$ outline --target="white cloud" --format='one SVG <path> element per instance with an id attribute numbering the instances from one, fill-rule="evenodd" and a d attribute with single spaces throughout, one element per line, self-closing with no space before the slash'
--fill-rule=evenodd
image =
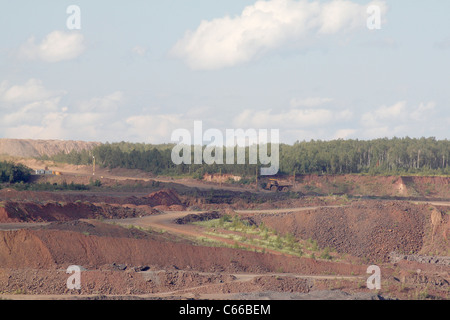
<path id="1" fill-rule="evenodd" d="M 429 134 L 426 127 L 423 126 L 423 121 L 427 119 L 432 115 L 436 105 L 435 102 L 431 101 L 426 103 L 420 103 L 417 107 L 413 108 L 409 107 L 406 101 L 401 101 L 389 106 L 384 105 L 370 112 L 368 112 L 362 115 L 360 123 L 362 127 L 363 135 L 366 138 L 373 138 L 414 135 L 421 134 L 425 135 Z"/>
<path id="2" fill-rule="evenodd" d="M 41 80 L 37 79 L 29 79 L 25 84 L 21 85 L 17 85 L 9 86 L 7 82 L 3 81 L 0 85 L 0 101 L 8 103 L 20 103 L 43 100 L 58 95 L 62 94 L 62 92 L 53 92 L 46 89 L 43 85 Z"/>
<path id="3" fill-rule="evenodd" d="M 262 129 L 265 128 L 277 128 L 285 130 L 290 129 L 300 129 L 322 127 L 330 124 L 336 121 L 344 121 L 348 120 L 352 117 L 352 113 L 348 110 L 336 112 L 326 109 L 292 109 L 280 112 L 273 112 L 273 110 L 245 110 L 235 117 L 233 123 L 236 127 Z"/>
<path id="4" fill-rule="evenodd" d="M 51 127 L 44 127 L 36 125 L 21 125 L 17 127 L 8 128 L 4 130 L 4 136 L 16 139 L 55 139 L 55 137 L 61 136 L 60 127 L 53 126 Z"/>
<path id="5" fill-rule="evenodd" d="M 108 140 L 113 141 L 121 140 L 127 138 L 126 124 L 118 112 L 120 106 L 122 106 L 125 100 L 125 94 L 121 91 L 117 91 L 107 95 L 99 97 L 95 97 L 86 101 L 73 105 L 70 112 L 64 120 L 64 125 L 67 130 L 67 135 L 76 135 L 80 139 L 102 141 Z"/>
<path id="6" fill-rule="evenodd" d="M 354 115 L 354 113 L 349 109 L 345 109 L 337 112 L 335 112 L 335 119 L 338 121 L 348 121 L 352 119 Z"/>
<path id="7" fill-rule="evenodd" d="M 333 139 L 345 139 L 349 138 L 357 133 L 357 130 L 355 129 L 340 129 L 334 134 Z"/>
<path id="8" fill-rule="evenodd" d="M 0 108 L 2 112 L 0 119 L 0 136 L 15 138 L 96 140 L 110 139 L 116 141 L 118 137 L 118 132 L 125 132 L 125 125 L 123 120 L 117 116 L 117 109 L 123 103 L 124 95 L 120 90 L 101 97 L 96 97 L 78 104 L 74 104 L 69 107 L 61 104 L 62 95 L 66 92 L 56 92 L 46 89 L 39 79 L 30 79 L 25 84 L 11 86 L 5 81 L 0 84 Z"/>
<path id="9" fill-rule="evenodd" d="M 53 31 L 44 38 L 38 45 L 34 37 L 29 38 L 26 43 L 19 48 L 19 57 L 28 60 L 41 60 L 47 62 L 58 62 L 66 60 L 71 60 L 81 55 L 85 50 L 84 37 L 81 33 L 72 31 L 71 32 L 57 31 Z"/>
<path id="10" fill-rule="evenodd" d="M 397 120 L 405 116 L 406 108 L 406 101 L 400 101 L 391 106 L 382 106 L 375 110 L 367 113 L 363 114 L 361 120 L 364 124 L 372 127 L 377 126 L 379 122 Z"/>
<path id="11" fill-rule="evenodd" d="M 3 126 L 3 136 L 12 138 L 25 139 L 61 139 L 67 137 L 68 131 L 63 122 L 66 116 L 64 113 L 56 111 L 47 111 L 43 110 L 40 112 L 28 112 L 26 108 L 24 108 L 14 114 L 8 115 L 4 121 L 8 123 Z"/>
<path id="12" fill-rule="evenodd" d="M 0 122 L 4 127 L 8 127 L 25 123 L 35 123 L 39 121 L 47 114 L 51 112 L 57 112 L 59 108 L 58 106 L 60 99 L 59 97 L 55 97 L 47 100 L 37 101 L 27 104 L 21 107 L 15 109 L 10 113 L 6 113 L 1 117 Z"/>
<path id="13" fill-rule="evenodd" d="M 79 106 L 78 105 L 78 110 L 84 112 L 109 112 L 116 111 L 119 105 L 124 101 L 124 95 L 122 91 L 117 91 L 113 93 L 103 97 L 96 97 L 84 102 L 81 102 Z"/>
<path id="14" fill-rule="evenodd" d="M 170 142 L 172 132 L 177 129 L 183 128 L 188 129 L 193 125 L 193 121 L 188 120 L 186 116 L 182 114 L 162 114 L 158 115 L 146 115 L 132 116 L 126 119 L 125 123 L 128 125 L 127 132 L 128 136 L 134 141 L 138 141 L 150 143 L 165 143 Z"/>
<path id="15" fill-rule="evenodd" d="M 317 1 L 274 0 L 264 1 L 260 0 L 242 10 L 241 16 L 219 18 L 209 21 L 203 20 L 195 31 L 188 31 L 182 39 L 178 41 L 172 49 L 170 54 L 185 60 L 192 69 L 199 69 L 210 70 L 233 66 L 237 64 L 247 62 L 268 50 L 272 50 L 292 41 L 301 41 L 313 36 L 330 35 L 351 30 L 359 27 L 365 29 L 367 17 L 367 6 L 376 4 L 380 6 L 382 14 L 387 10 L 386 2 L 382 1 L 373 1 L 366 5 L 361 5 L 348 0 L 334 0 L 324 3 Z"/>
<path id="16" fill-rule="evenodd" d="M 295 98 L 291 99 L 290 104 L 290 106 L 294 108 L 299 107 L 304 107 L 311 108 L 323 105 L 329 103 L 333 101 L 333 99 L 329 98 L 311 97 L 310 98 L 302 99 Z"/>
<path id="17" fill-rule="evenodd" d="M 185 128 L 193 125 L 193 118 L 184 114 L 173 114 L 133 115 L 124 118 L 118 111 L 125 101 L 125 94 L 121 91 L 116 91 L 106 95 L 92 98 L 81 102 L 68 105 L 61 105 L 62 93 L 54 92 L 45 88 L 41 80 L 31 79 L 22 85 L 9 85 L 6 81 L 0 82 L 0 110 L 2 110 L 2 117 L 0 117 L 0 136 L 9 138 L 44 139 L 68 139 L 93 141 L 120 141 L 124 140 L 140 142 L 166 143 L 170 141 L 172 131 L 179 128 Z M 13 102 L 13 107 L 7 107 Z"/>
<path id="18" fill-rule="evenodd" d="M 427 103 L 421 103 L 418 108 L 413 111 L 412 111 L 410 115 L 413 120 L 420 121 L 428 118 L 433 112 L 435 108 L 436 104 L 435 102 L 429 102 Z"/>

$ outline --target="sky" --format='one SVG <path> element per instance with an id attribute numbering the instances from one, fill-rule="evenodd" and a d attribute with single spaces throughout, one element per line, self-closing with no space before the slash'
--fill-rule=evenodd
<path id="1" fill-rule="evenodd" d="M 296 141 L 406 137 L 449 139 L 450 123 L 450 2 L 441 0 L 420 1 L 416 0 L 375 1 L 345 0 L 220 0 L 110 1 L 0 0 L 0 138 L 49 139 L 119 142 L 170 143 L 172 132 L 177 129 L 193 130 L 194 121 L 202 121 L 204 129 L 279 129 L 281 142 L 292 144 Z"/>

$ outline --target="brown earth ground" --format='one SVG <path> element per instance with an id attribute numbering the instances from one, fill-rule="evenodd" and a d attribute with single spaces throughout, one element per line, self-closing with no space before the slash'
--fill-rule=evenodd
<path id="1" fill-rule="evenodd" d="M 313 176 L 297 177 L 296 184 L 288 194 L 258 190 L 253 185 L 216 184 L 184 179 L 154 177 L 134 171 L 110 171 L 98 168 L 95 176 L 102 181 L 102 186 L 85 191 L 16 191 L 10 188 L 0 189 L 0 297 L 8 299 L 249 299 L 448 299 L 450 290 L 450 203 L 449 178 L 433 177 L 409 177 Z M 264 248 L 256 242 L 248 242 L 260 236 L 187 222 L 219 218 L 227 215 L 239 217 L 255 229 L 265 226 L 281 237 L 290 234 L 304 248 L 305 254 L 299 255 L 272 248 Z M 65 183 L 90 183 L 89 168 L 60 167 L 63 176 L 34 177 L 36 182 Z M 381 268 L 381 290 L 369 290 L 366 283 L 368 266 L 375 264 Z M 71 265 L 82 266 L 80 290 L 68 290 L 66 283 L 69 276 L 65 270 Z M 305 249 L 312 239 L 317 245 L 316 249 Z M 322 257 L 325 248 L 331 248 L 330 256 Z M 366 199 L 357 196 L 373 196 L 385 199 Z"/>

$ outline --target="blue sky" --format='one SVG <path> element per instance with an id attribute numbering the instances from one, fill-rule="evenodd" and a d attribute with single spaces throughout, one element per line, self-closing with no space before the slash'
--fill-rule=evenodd
<path id="1" fill-rule="evenodd" d="M 450 82 L 450 2 L 441 0 L 421 1 L 292 0 L 240 1 L 173 0 L 169 1 L 19 1 L 3 1 L 0 17 L 0 138 L 60 139 L 96 141 L 125 141 L 155 143 L 170 142 L 171 134 L 177 128 L 191 129 L 195 120 L 202 120 L 204 128 L 231 129 L 280 129 L 280 139 L 286 143 L 314 139 L 368 139 L 398 136 L 449 138 L 450 102 L 448 86 Z M 381 30 L 368 30 L 366 22 L 368 5 L 377 5 L 381 11 Z M 80 7 L 81 30 L 69 30 L 65 24 L 69 16 L 65 11 L 70 4 Z"/>

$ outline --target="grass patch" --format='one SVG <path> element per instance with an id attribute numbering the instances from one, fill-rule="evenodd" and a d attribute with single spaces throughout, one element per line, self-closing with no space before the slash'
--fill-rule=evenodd
<path id="1" fill-rule="evenodd" d="M 215 247 L 227 247 L 227 245 L 220 241 L 206 237 L 202 236 L 195 239 L 195 242 L 200 245 L 205 246 L 205 245 Z"/>
<path id="2" fill-rule="evenodd" d="M 235 241 L 231 247 L 238 249 L 248 249 L 248 246 L 256 247 L 261 252 L 265 252 L 269 250 L 280 252 L 286 254 L 300 257 L 304 256 L 305 252 L 309 252 L 316 259 L 315 252 L 319 257 L 319 259 L 331 260 L 334 257 L 329 253 L 333 250 L 330 248 L 320 249 L 316 240 L 310 239 L 305 241 L 297 239 L 292 233 L 287 233 L 283 235 L 279 234 L 276 230 L 272 230 L 262 223 L 258 226 L 241 219 L 238 215 L 233 216 L 225 215 L 219 219 L 207 220 L 209 221 L 194 222 L 193 224 L 206 228 L 205 234 L 211 236 L 220 237 L 225 239 Z"/>

